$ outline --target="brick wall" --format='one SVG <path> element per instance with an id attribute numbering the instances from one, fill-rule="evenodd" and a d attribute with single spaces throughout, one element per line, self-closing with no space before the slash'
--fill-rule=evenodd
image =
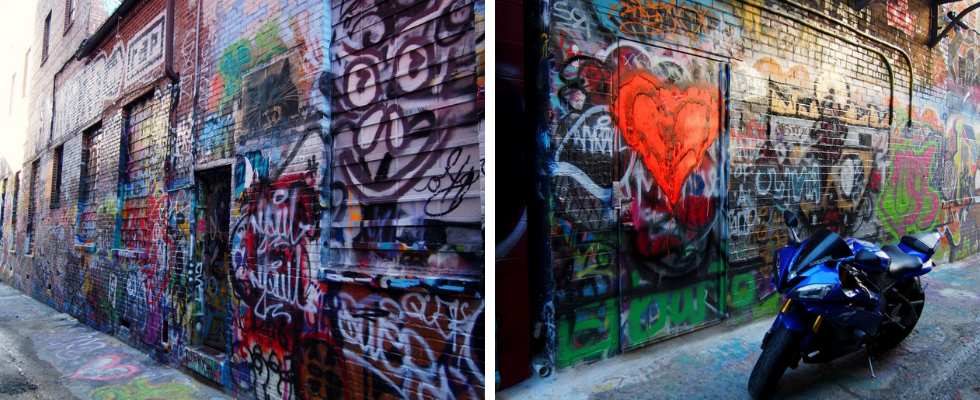
<path id="1" fill-rule="evenodd" d="M 342 270 L 327 278 L 346 284 L 368 278 L 387 288 L 373 296 L 337 299 L 363 310 L 381 308 L 386 319 L 403 318 L 415 333 L 409 335 L 426 356 L 403 351 L 382 355 L 377 345 L 344 347 L 343 357 L 387 365 L 404 357 L 404 363 L 425 368 L 401 372 L 354 368 L 354 375 L 380 385 L 438 397 L 448 395 L 457 384 L 478 396 L 485 385 L 482 345 L 484 324 L 483 299 L 472 297 L 484 272 L 481 194 L 483 186 L 480 117 L 477 101 L 478 71 L 477 49 L 482 44 L 482 32 L 474 26 L 475 3 L 433 0 L 404 5 L 388 2 L 334 2 L 331 21 L 335 39 L 331 47 L 330 69 L 334 76 L 331 90 L 332 182 L 329 188 L 330 214 L 322 235 L 329 237 L 329 262 Z M 450 325 L 411 322 L 425 308 L 450 317 Z M 349 327 L 370 327 L 366 320 L 341 311 L 336 319 L 345 331 Z M 424 383 L 435 376 L 445 376 L 449 381 Z M 431 294 L 419 298 L 411 290 L 429 290 Z"/>
<path id="2" fill-rule="evenodd" d="M 60 139 L 52 136 L 52 124 L 54 101 L 52 95 L 55 85 L 62 84 L 58 80 L 65 72 L 58 74 L 74 54 L 83 40 L 93 33 L 108 16 L 111 10 L 105 10 L 103 2 L 95 0 L 77 1 L 74 21 L 66 24 L 65 1 L 57 0 L 39 1 L 35 17 L 34 36 L 28 58 L 28 88 L 29 92 L 28 107 L 28 131 L 25 149 L 25 159 L 37 154 L 52 144 L 51 141 Z M 42 58 L 44 22 L 50 12 L 51 17 L 49 37 L 49 56 L 46 60 Z M 80 117 L 78 123 L 84 122 Z"/>
<path id="3" fill-rule="evenodd" d="M 181 0 L 175 2 L 172 80 L 165 61 L 166 0 L 138 1 L 84 59 L 70 59 L 81 42 L 115 11 L 87 4 L 75 23 L 89 22 L 80 36 L 52 42 L 50 59 L 35 65 L 31 89 L 31 126 L 23 171 L 6 176 L 0 279 L 42 301 L 120 339 L 162 361 L 211 379 L 241 397 L 479 397 L 485 385 L 483 337 L 483 129 L 477 94 L 480 89 L 477 53 L 484 40 L 474 3 L 445 2 L 330 4 L 308 1 L 215 3 Z M 39 5 L 41 24 L 50 9 L 56 28 L 65 2 L 54 0 Z M 34 251 L 25 253 L 29 223 Z"/>
<path id="4" fill-rule="evenodd" d="M 906 233 L 939 230 L 944 236 L 938 260 L 958 260 L 977 252 L 977 220 L 973 205 L 977 193 L 974 120 L 976 34 L 959 29 L 934 49 L 927 49 L 929 9 L 924 1 L 874 3 L 858 12 L 841 3 L 803 3 L 811 12 L 786 2 L 767 3 L 769 10 L 744 2 L 561 1 L 552 2 L 544 14 L 550 83 L 544 86 L 550 105 L 539 138 L 549 153 L 541 179 L 550 182 L 550 251 L 544 266 L 554 273 L 554 318 L 543 313 L 538 320 L 554 324 L 557 366 L 601 359 L 721 320 L 737 323 L 774 314 L 779 299 L 770 285 L 772 251 L 786 242 L 781 214 L 787 209 L 801 219 L 803 236 L 821 227 L 887 245 Z M 909 52 L 911 67 L 896 47 Z"/>

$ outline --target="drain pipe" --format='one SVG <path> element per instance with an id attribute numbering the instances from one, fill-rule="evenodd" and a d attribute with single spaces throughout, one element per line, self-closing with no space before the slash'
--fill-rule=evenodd
<path id="1" fill-rule="evenodd" d="M 867 40 L 871 41 L 888 48 L 900 54 L 905 60 L 908 66 L 909 72 L 909 93 L 908 116 L 908 124 L 911 128 L 912 120 L 912 108 L 914 81 L 913 65 L 910 56 L 902 49 L 894 45 L 867 34 L 839 20 L 835 19 L 830 16 L 808 7 L 794 3 L 788 0 L 782 0 L 782 2 L 801 10 L 814 14 L 845 28 L 857 35 Z"/>
<path id="2" fill-rule="evenodd" d="M 175 9 L 175 0 L 167 0 L 166 7 L 165 38 L 165 73 L 173 83 L 179 83 L 179 77 L 173 69 L 174 33 Z"/>
<path id="3" fill-rule="evenodd" d="M 891 65 L 887 58 L 882 52 L 851 40 L 801 19 L 754 2 L 750 0 L 737 0 L 742 4 L 751 6 L 787 19 L 816 31 L 827 35 L 856 47 L 860 48 L 875 54 L 881 58 L 887 68 L 888 74 L 890 95 L 889 100 L 889 118 L 888 123 L 890 127 L 893 123 L 894 119 L 894 73 Z M 909 106 L 909 124 L 911 124 L 911 100 Z M 910 73 L 911 71 L 911 62 L 910 64 Z M 911 89 L 910 91 L 910 100 L 911 98 Z"/>
<path id="4" fill-rule="evenodd" d="M 195 33 L 195 51 L 194 70 L 193 93 L 192 97 L 195 105 L 194 118 L 196 118 L 196 107 L 198 96 L 198 88 L 199 84 L 198 77 L 200 73 L 199 68 L 200 48 L 199 50 L 200 40 L 201 18 L 201 7 L 203 0 L 198 0 L 197 5 Z"/>
<path id="5" fill-rule="evenodd" d="M 192 97 L 191 136 L 195 137 L 198 127 L 199 101 L 200 50 L 200 34 L 201 26 L 202 4 L 204 0 L 197 0 L 196 24 L 195 29 L 195 47 L 194 70 L 193 92 Z M 196 160 L 197 154 L 197 146 L 191 146 L 191 154 Z"/>

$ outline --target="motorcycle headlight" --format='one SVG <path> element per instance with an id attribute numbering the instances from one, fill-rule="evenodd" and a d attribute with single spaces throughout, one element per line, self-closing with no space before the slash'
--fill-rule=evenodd
<path id="1" fill-rule="evenodd" d="M 789 296 L 790 298 L 813 299 L 822 299 L 838 285 L 835 284 L 812 284 L 803 286 L 792 291 Z"/>
<path id="2" fill-rule="evenodd" d="M 798 272 L 801 268 L 799 266 L 790 264 L 788 268 L 787 277 L 787 282 L 793 279 L 797 276 Z"/>

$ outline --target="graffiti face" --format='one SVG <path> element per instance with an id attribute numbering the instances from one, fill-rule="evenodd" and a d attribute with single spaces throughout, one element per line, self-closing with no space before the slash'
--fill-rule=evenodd
<path id="1" fill-rule="evenodd" d="M 284 59 L 250 76 L 245 79 L 244 102 L 245 106 L 243 127 L 250 130 L 260 129 L 275 126 L 298 114 L 300 106 L 300 98 L 298 89 L 292 78 L 289 59 Z"/>

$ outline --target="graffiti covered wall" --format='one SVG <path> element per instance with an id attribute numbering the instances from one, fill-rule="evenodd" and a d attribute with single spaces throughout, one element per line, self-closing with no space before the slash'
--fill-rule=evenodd
<path id="1" fill-rule="evenodd" d="M 906 233 L 937 230 L 945 234 L 939 259 L 957 260 L 977 252 L 975 199 L 978 153 L 974 140 L 976 34 L 960 30 L 931 51 L 924 45 L 928 8 L 924 2 L 891 2 L 857 11 L 840 4 L 812 6 L 833 16 L 810 14 L 789 2 L 779 2 L 769 8 L 749 2 L 649 1 L 588 1 L 558 0 L 543 10 L 543 64 L 548 66 L 547 81 L 540 85 L 547 97 L 546 124 L 538 127 L 538 150 L 545 153 L 538 179 L 549 183 L 548 254 L 542 267 L 553 271 L 554 299 L 536 319 L 554 338 L 553 362 L 559 367 L 598 360 L 726 318 L 730 324 L 774 314 L 779 300 L 770 286 L 772 251 L 786 243 L 781 214 L 789 210 L 802 221 L 801 236 L 822 228 L 882 244 L 893 243 Z M 890 45 L 910 49 L 911 64 Z M 853 28 L 832 19 L 858 21 Z M 885 45 L 864 38 L 862 34 L 887 41 Z"/>
<path id="2" fill-rule="evenodd" d="M 478 102 L 484 34 L 476 3 L 431 1 L 412 5 L 365 2 L 178 1 L 169 10 L 165 1 L 127 1 L 105 12 L 124 15 L 79 17 L 113 30 L 76 54 L 50 54 L 66 66 L 60 71 L 37 70 L 54 83 L 49 107 L 35 110 L 36 126 L 51 126 L 33 133 L 23 172 L 3 175 L 1 280 L 163 361 L 218 383 L 237 396 L 257 398 L 422 398 L 481 397 L 486 384 L 484 366 L 484 133 Z M 63 12 L 64 3 L 51 0 L 39 5 L 40 14 Z M 31 91 L 38 105 L 52 90 Z M 94 1 L 83 12 L 101 12 Z M 58 46 L 78 48 L 83 34 L 75 42 Z"/>

